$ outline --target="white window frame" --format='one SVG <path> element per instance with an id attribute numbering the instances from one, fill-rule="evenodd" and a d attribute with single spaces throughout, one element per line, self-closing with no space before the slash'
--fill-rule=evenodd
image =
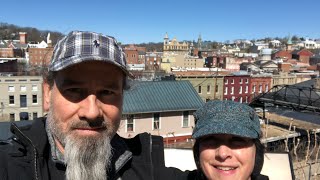
<path id="1" fill-rule="evenodd" d="M 239 94 L 242 94 L 242 86 L 240 86 L 239 89 Z"/>
<path id="2" fill-rule="evenodd" d="M 234 87 L 231 87 L 231 91 L 230 94 L 234 94 Z"/>
<path id="3" fill-rule="evenodd" d="M 13 95 L 9 95 L 9 104 L 8 102 L 9 106 L 14 106 L 15 104 L 15 96 Z M 12 105 L 10 102 L 10 96 L 13 96 L 13 99 L 14 103 Z"/>
<path id="4" fill-rule="evenodd" d="M 225 79 L 225 84 L 228 84 L 228 79 Z"/>
<path id="5" fill-rule="evenodd" d="M 231 79 L 231 84 L 234 84 L 234 79 Z"/>
<path id="6" fill-rule="evenodd" d="M 245 89 L 245 93 L 248 93 L 248 86 L 246 86 Z"/>
<path id="7" fill-rule="evenodd" d="M 262 93 L 262 85 L 260 83 L 259 88 L 259 93 Z"/>
<path id="8" fill-rule="evenodd" d="M 125 132 L 130 132 L 128 133 L 132 132 L 135 132 L 135 116 L 133 115 L 127 115 L 125 122 Z M 133 124 L 132 131 L 128 131 L 128 117 L 131 116 L 132 116 L 132 121 L 133 119 L 132 124 Z"/>
<path id="9" fill-rule="evenodd" d="M 8 88 L 8 92 L 15 92 L 15 86 L 13 85 L 9 85 Z"/>
<path id="10" fill-rule="evenodd" d="M 228 93 L 228 87 L 226 86 L 225 88 L 224 95 L 227 95 Z"/>
<path id="11" fill-rule="evenodd" d="M 190 115 L 189 111 L 183 111 L 182 113 L 182 117 L 181 126 L 182 128 L 186 128 L 190 127 Z M 184 113 L 187 112 L 188 112 L 188 117 L 187 122 L 188 120 L 187 125 L 188 126 L 184 126 Z"/>
<path id="12" fill-rule="evenodd" d="M 32 96 L 32 104 L 34 104 L 38 104 L 38 95 L 37 94 L 33 94 L 32 94 L 31 98 Z M 34 103 L 33 100 L 33 96 L 35 95 L 36 97 L 36 102 Z"/>
<path id="13" fill-rule="evenodd" d="M 152 130 L 160 130 L 161 128 L 161 113 L 153 113 L 152 122 Z M 154 117 L 155 114 L 159 114 L 159 125 L 158 129 L 154 129 L 154 119 L 155 115 Z"/>
<path id="14" fill-rule="evenodd" d="M 241 77 L 240 79 L 240 84 L 244 83 L 243 82 L 243 79 Z"/>
<path id="15" fill-rule="evenodd" d="M 38 91 L 38 85 L 34 84 L 32 84 L 32 91 Z"/>
<path id="16" fill-rule="evenodd" d="M 200 84 L 198 87 L 198 94 L 202 94 L 202 86 Z M 199 91 L 200 91 L 200 92 L 199 93 Z"/>
<path id="17" fill-rule="evenodd" d="M 27 87 L 25 85 L 21 85 L 20 87 L 20 91 L 23 92 L 27 91 Z"/>
<path id="18" fill-rule="evenodd" d="M 211 85 L 207 85 L 207 94 L 211 94 Z M 208 90 L 209 87 L 209 92 Z"/>

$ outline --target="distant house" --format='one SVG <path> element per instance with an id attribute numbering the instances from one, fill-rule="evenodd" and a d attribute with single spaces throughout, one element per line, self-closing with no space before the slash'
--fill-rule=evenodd
<path id="1" fill-rule="evenodd" d="M 191 135 L 194 124 L 193 112 L 203 105 L 204 103 L 189 81 L 145 81 L 143 82 L 136 82 L 131 86 L 130 90 L 125 91 L 123 109 L 123 115 L 118 133 L 121 136 L 127 138 L 133 137 L 139 133 L 143 132 L 147 132 L 151 134 L 163 136 L 166 142 L 171 143 L 169 142 L 185 141 L 192 137 Z"/>
<path id="2" fill-rule="evenodd" d="M 306 49 L 301 49 L 303 50 L 296 50 L 292 51 L 292 59 L 295 59 L 300 61 L 304 63 L 308 63 L 309 65 L 309 61 L 310 57 L 314 55 L 313 53 Z"/>
<path id="3" fill-rule="evenodd" d="M 278 70 L 278 66 L 275 62 L 271 61 L 266 61 L 268 62 L 262 62 L 264 63 L 260 64 L 260 68 L 266 72 L 271 72 L 276 71 Z"/>
<path id="4" fill-rule="evenodd" d="M 250 72 L 260 72 L 261 70 L 258 65 L 254 64 L 255 63 L 243 62 L 245 63 L 241 63 L 240 66 L 240 70 Z"/>

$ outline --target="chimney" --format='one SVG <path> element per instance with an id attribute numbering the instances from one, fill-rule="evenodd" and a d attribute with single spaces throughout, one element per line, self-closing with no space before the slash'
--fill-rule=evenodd
<path id="1" fill-rule="evenodd" d="M 26 44 L 27 42 L 27 33 L 25 32 L 19 32 L 20 40 L 20 44 Z"/>

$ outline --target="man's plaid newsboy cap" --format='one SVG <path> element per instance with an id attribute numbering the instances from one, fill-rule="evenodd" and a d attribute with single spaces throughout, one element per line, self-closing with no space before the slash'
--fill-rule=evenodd
<path id="1" fill-rule="evenodd" d="M 49 71 L 59 71 L 76 64 L 87 61 L 103 61 L 115 65 L 121 69 L 127 76 L 133 77 L 131 73 L 127 70 L 125 55 L 121 47 L 117 42 L 116 39 L 110 36 L 106 36 L 98 33 L 85 31 L 72 31 L 66 36 L 59 40 L 54 49 L 52 58 L 49 67 Z"/>

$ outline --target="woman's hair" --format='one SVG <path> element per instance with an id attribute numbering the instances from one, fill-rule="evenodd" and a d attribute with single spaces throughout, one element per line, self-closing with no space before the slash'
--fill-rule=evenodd
<path id="1" fill-rule="evenodd" d="M 263 144 L 261 143 L 260 139 L 253 139 L 254 144 L 256 147 L 256 151 L 254 168 L 252 174 L 251 173 L 251 178 L 252 180 L 256 179 L 257 176 L 259 176 L 263 166 L 264 160 L 264 156 L 265 148 Z M 200 157 L 200 151 L 199 151 L 201 139 L 197 139 L 193 147 L 193 151 L 195 163 L 197 167 L 198 171 L 197 172 L 197 179 L 200 180 L 205 180 L 206 178 L 206 177 L 203 172 L 200 165 L 200 160 L 199 155 Z"/>

